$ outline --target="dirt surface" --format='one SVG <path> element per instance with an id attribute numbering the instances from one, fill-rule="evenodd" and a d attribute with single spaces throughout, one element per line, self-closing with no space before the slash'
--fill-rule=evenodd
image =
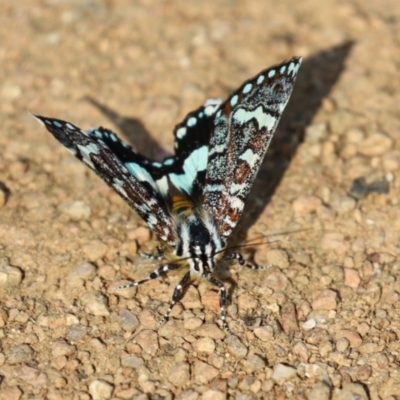
<path id="1" fill-rule="evenodd" d="M 399 237 L 400 99 L 400 14 L 397 0 L 353 1 L 165 1 L 1 1 L 0 10 L 0 400 L 9 399 L 233 399 L 400 399 L 399 345 L 400 327 Z M 120 281 L 143 278 L 158 264 L 138 258 L 138 251 L 154 251 L 157 243 L 143 222 L 112 190 L 70 154 L 29 115 L 29 111 L 70 121 L 83 128 L 101 125 L 114 130 L 138 150 L 159 160 L 173 151 L 172 127 L 209 97 L 224 97 L 260 70 L 295 55 L 305 57 L 293 95 L 253 189 L 231 244 L 241 244 L 261 237 L 272 243 L 242 249 L 249 260 L 273 266 L 261 272 L 230 265 L 226 282 L 230 295 L 228 322 L 235 335 L 229 336 L 220 329 L 217 292 L 205 283 L 190 287 L 167 324 L 157 327 L 179 277 L 174 275 L 116 294 L 111 289 Z"/>

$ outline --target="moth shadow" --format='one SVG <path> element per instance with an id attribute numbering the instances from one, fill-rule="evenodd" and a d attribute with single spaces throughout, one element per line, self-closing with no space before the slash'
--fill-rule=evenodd
<path id="1" fill-rule="evenodd" d="M 11 195 L 11 191 L 6 185 L 6 184 L 1 181 L 0 182 L 0 191 L 3 192 L 4 200 L 4 205 L 7 204 L 8 201 Z"/>
<path id="2" fill-rule="evenodd" d="M 85 96 L 84 99 L 96 108 L 114 124 L 128 139 L 129 144 L 139 153 L 151 158 L 160 154 L 165 154 L 165 149 L 154 139 L 149 131 L 145 127 L 141 121 L 135 118 L 122 116 L 110 108 L 100 103 L 96 100 L 89 96 Z"/>
<path id="3" fill-rule="evenodd" d="M 322 102 L 329 94 L 344 70 L 346 61 L 355 42 L 349 41 L 335 47 L 317 53 L 304 60 L 300 69 L 291 98 L 285 110 L 265 159 L 256 179 L 247 201 L 241 222 L 238 229 L 233 238 L 236 243 L 245 239 L 249 229 L 258 219 L 268 204 L 284 176 L 287 169 L 299 146 L 303 140 L 306 127 L 310 124 L 320 107 Z"/>

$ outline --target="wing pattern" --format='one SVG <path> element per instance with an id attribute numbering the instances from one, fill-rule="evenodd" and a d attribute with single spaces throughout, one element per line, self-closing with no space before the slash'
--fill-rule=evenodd
<path id="1" fill-rule="evenodd" d="M 175 155 L 164 160 L 163 165 L 173 185 L 181 191 L 191 198 L 201 198 L 204 186 L 207 165 L 208 153 L 208 147 L 214 119 L 214 113 L 222 101 L 217 100 L 208 100 L 205 104 L 196 110 L 188 114 L 184 121 L 177 125 L 174 130 L 175 142 Z"/>

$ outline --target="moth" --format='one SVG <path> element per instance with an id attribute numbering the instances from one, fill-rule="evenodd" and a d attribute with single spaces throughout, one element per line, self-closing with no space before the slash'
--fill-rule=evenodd
<path id="1" fill-rule="evenodd" d="M 220 263 L 227 260 L 236 260 L 240 265 L 253 269 L 260 269 L 264 267 L 246 263 L 241 254 L 230 250 L 227 246 L 227 241 L 240 218 L 245 202 L 272 138 L 283 111 L 290 97 L 302 58 L 294 58 L 262 71 L 253 78 L 246 81 L 224 101 L 210 100 L 187 116 L 174 130 L 175 142 L 175 154 L 161 162 L 154 161 L 138 153 L 109 130 L 101 127 L 84 131 L 68 122 L 37 115 L 33 116 L 80 160 L 87 165 L 121 196 L 144 220 L 158 238 L 163 250 L 160 256 L 147 256 L 160 261 L 160 266 L 144 279 L 120 286 L 116 290 L 137 286 L 174 270 L 183 269 L 184 275 L 174 290 L 171 302 L 161 321 L 167 320 L 174 305 L 181 299 L 184 289 L 193 279 L 202 278 L 219 288 L 220 296 L 220 317 L 225 331 L 232 333 L 226 321 L 226 291 L 223 283 L 218 280 L 217 268 Z M 172 189 L 180 195 L 171 195 Z"/>

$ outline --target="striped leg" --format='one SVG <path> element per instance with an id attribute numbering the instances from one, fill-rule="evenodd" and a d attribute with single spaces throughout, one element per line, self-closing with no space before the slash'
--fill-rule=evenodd
<path id="1" fill-rule="evenodd" d="M 190 277 L 190 271 L 188 271 L 184 276 L 176 287 L 175 287 L 171 302 L 168 309 L 160 321 L 159 324 L 160 325 L 166 322 L 166 321 L 169 317 L 174 305 L 181 299 L 184 287 L 186 286 L 189 281 Z"/>
<path id="2" fill-rule="evenodd" d="M 132 287 L 136 287 L 150 280 L 155 279 L 156 279 L 162 275 L 167 273 L 169 271 L 174 270 L 179 268 L 179 266 L 175 264 L 168 264 L 166 265 L 160 266 L 159 268 L 155 270 L 147 277 L 139 281 L 128 283 L 130 284 L 121 285 L 115 288 L 115 291 L 123 289 L 131 288 Z"/>
<path id="3" fill-rule="evenodd" d="M 143 258 L 154 260 L 163 260 L 164 258 L 163 250 L 162 246 L 157 246 L 158 255 L 155 255 L 147 253 L 139 253 L 139 256 Z"/>
<path id="4" fill-rule="evenodd" d="M 164 255 L 155 255 L 147 253 L 139 253 L 139 256 L 143 258 L 154 260 L 162 260 L 164 259 Z"/>
<path id="5" fill-rule="evenodd" d="M 238 260 L 239 264 L 242 266 L 244 266 L 251 269 L 256 270 L 266 269 L 271 267 L 271 265 L 264 266 L 254 265 L 246 263 L 243 257 L 240 253 L 232 253 L 225 256 L 224 255 L 224 260 L 234 260 L 234 259 Z"/>
<path id="6" fill-rule="evenodd" d="M 232 334 L 232 332 L 229 327 L 226 321 L 226 290 L 222 282 L 221 282 L 216 279 L 211 275 L 208 275 L 207 278 L 208 281 L 219 288 L 220 294 L 220 311 L 223 328 L 230 334 Z"/>

